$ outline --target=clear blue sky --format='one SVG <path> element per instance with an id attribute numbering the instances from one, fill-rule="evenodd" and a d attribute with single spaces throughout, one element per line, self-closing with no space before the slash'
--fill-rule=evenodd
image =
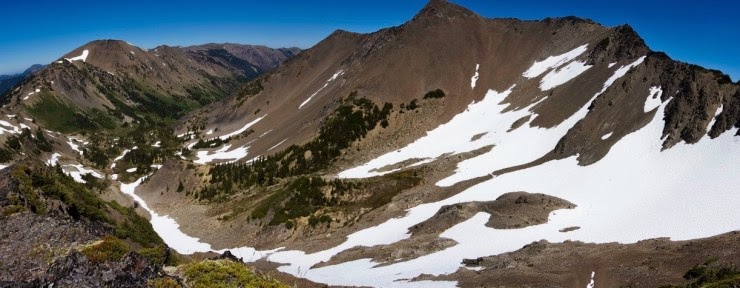
<path id="1" fill-rule="evenodd" d="M 400 24 L 409 19 L 425 5 L 426 0 L 324 1 L 181 1 L 174 2 L 132 0 L 128 1 L 22 1 L 4 1 L 0 6 L 0 74 L 14 74 L 35 63 L 47 64 L 69 51 L 94 39 L 123 39 L 143 48 L 152 48 L 159 45 L 188 45 L 212 42 L 229 42 L 251 44 L 262 44 L 274 47 L 293 46 L 309 48 L 336 29 L 341 29 L 358 32 L 370 32 L 381 28 Z M 731 0 L 681 1 L 634 0 L 620 1 L 566 0 L 532 1 L 490 0 L 452 0 L 488 18 L 511 17 L 525 19 L 540 19 L 550 16 L 577 16 L 591 19 L 608 26 L 627 23 L 633 26 L 653 50 L 664 51 L 672 58 L 724 71 L 737 81 L 740 77 L 740 1 Z"/>

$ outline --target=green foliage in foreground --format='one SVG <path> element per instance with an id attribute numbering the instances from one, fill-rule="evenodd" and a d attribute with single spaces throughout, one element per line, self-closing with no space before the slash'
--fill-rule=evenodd
<path id="1" fill-rule="evenodd" d="M 97 263 L 102 263 L 108 261 L 118 261 L 124 257 L 127 253 L 134 251 L 134 249 L 124 241 L 119 238 L 110 235 L 106 235 L 101 240 L 83 247 L 79 252 L 87 257 L 90 262 Z M 164 244 L 148 248 L 142 248 L 137 251 L 136 252 L 148 260 L 151 264 L 158 265 L 168 265 L 170 266 L 177 265 L 177 259 L 169 253 L 166 253 Z"/>
<path id="2" fill-rule="evenodd" d="M 149 221 L 137 214 L 133 208 L 123 207 L 114 201 L 110 202 L 101 200 L 95 192 L 87 185 L 75 182 L 73 178 L 63 173 L 59 166 L 49 167 L 39 162 L 35 163 L 26 162 L 17 164 L 12 168 L 11 177 L 18 187 L 18 194 L 10 199 L 16 213 L 25 209 L 37 214 L 44 215 L 48 213 L 47 204 L 51 201 L 60 201 L 66 206 L 66 213 L 75 220 L 84 218 L 109 224 L 115 229 L 116 236 L 123 239 L 127 238 L 145 247 L 151 247 L 163 243 L 161 239 L 153 229 Z M 23 207 L 23 209 L 14 208 L 19 206 Z"/>
<path id="3" fill-rule="evenodd" d="M 183 265 L 180 269 L 183 271 L 184 281 L 189 287 L 196 288 L 210 288 L 253 287 L 274 288 L 289 287 L 272 278 L 256 274 L 242 263 L 235 262 L 227 260 L 205 260 L 200 262 Z"/>

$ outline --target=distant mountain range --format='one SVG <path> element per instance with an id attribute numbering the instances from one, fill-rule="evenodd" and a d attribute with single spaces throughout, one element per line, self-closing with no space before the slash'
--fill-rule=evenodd
<path id="1" fill-rule="evenodd" d="M 124 41 L 116 40 L 101 40 L 88 43 L 74 50 L 42 69 L 0 99 L 7 104 L 5 108 L 18 113 L 32 116 L 48 128 L 59 131 L 69 132 L 94 129 L 101 123 L 119 124 L 146 121 L 147 115 L 171 118 L 177 118 L 193 108 L 203 106 L 226 97 L 237 89 L 241 84 L 275 68 L 279 63 L 300 52 L 298 48 L 273 49 L 261 46 L 231 44 L 184 47 L 161 46 L 148 50 L 133 46 Z M 56 116 L 67 116 L 50 118 L 50 110 L 57 111 Z"/>
<path id="2" fill-rule="evenodd" d="M 22 81 L 28 76 L 44 68 L 46 66 L 39 64 L 34 64 L 23 72 L 23 73 L 11 75 L 0 75 L 0 94 L 4 93 L 14 86 Z"/>

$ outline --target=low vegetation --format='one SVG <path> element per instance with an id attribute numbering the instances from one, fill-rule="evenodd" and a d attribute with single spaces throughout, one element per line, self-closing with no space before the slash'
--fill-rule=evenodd
<path id="1" fill-rule="evenodd" d="M 276 184 L 279 179 L 310 174 L 328 167 L 341 155 L 343 149 L 347 148 L 355 141 L 364 137 L 380 123 L 386 121 L 392 109 L 392 104 L 386 103 L 382 109 L 366 98 L 356 98 L 356 93 L 352 93 L 324 122 L 316 139 L 302 145 L 293 145 L 282 151 L 269 156 L 256 159 L 250 163 L 235 163 L 216 165 L 210 171 L 210 185 L 202 189 L 196 196 L 201 199 L 212 200 L 221 194 L 231 195 L 240 190 L 254 186 L 268 186 Z"/>
<path id="2" fill-rule="evenodd" d="M 717 259 L 712 259 L 700 265 L 694 266 L 683 275 L 683 278 L 693 282 L 689 284 L 681 286 L 669 285 L 661 286 L 661 288 L 727 288 L 740 287 L 740 270 L 733 266 L 712 267 L 711 264 Z"/>
<path id="3" fill-rule="evenodd" d="M 144 247 L 151 247 L 162 244 L 162 240 L 156 233 L 149 222 L 144 218 L 140 216 L 131 208 L 123 207 L 115 202 L 102 201 L 93 190 L 84 184 L 75 182 L 71 177 L 63 173 L 59 166 L 49 167 L 41 163 L 24 162 L 13 166 L 10 176 L 18 188 L 18 193 L 8 197 L 15 212 L 27 210 L 37 214 L 44 215 L 50 212 L 48 208 L 50 203 L 57 202 L 63 204 L 65 214 L 69 215 L 74 220 L 86 219 L 101 222 L 111 226 L 115 232 L 116 237 L 132 241 Z M 12 214 L 5 211 L 4 214 Z"/>
<path id="4" fill-rule="evenodd" d="M 439 89 L 438 89 L 427 92 L 424 96 L 423 99 L 435 99 L 442 98 L 446 96 L 443 90 Z"/>
<path id="5" fill-rule="evenodd" d="M 242 263 L 225 260 L 203 260 L 205 261 L 187 264 L 179 268 L 182 272 L 185 284 L 190 287 L 195 288 L 220 288 L 243 287 L 280 288 L 287 286 L 268 276 L 257 274 Z"/>

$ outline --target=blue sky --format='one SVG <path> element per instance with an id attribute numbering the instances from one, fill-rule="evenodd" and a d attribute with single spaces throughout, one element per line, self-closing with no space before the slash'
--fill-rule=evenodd
<path id="1" fill-rule="evenodd" d="M 358 32 L 371 32 L 381 28 L 401 24 L 415 15 L 425 4 L 427 0 L 323 1 L 209 1 L 179 1 L 175 2 L 130 0 L 126 1 L 25 1 L 7 1 L 1 4 L 0 31 L 0 74 L 18 73 L 34 63 L 47 64 L 69 51 L 94 39 L 123 39 L 143 48 L 152 48 L 159 45 L 189 45 L 213 42 L 226 42 L 269 45 L 273 47 L 294 46 L 308 49 L 336 29 L 341 29 Z M 637 0 L 615 1 L 553 0 L 546 1 L 452 0 L 488 18 L 510 17 L 524 19 L 538 19 L 573 15 L 591 19 L 608 26 L 627 23 L 633 26 L 653 50 L 664 51 L 672 58 L 724 71 L 736 81 L 740 79 L 740 13 L 740 1 L 673 1 Z"/>

